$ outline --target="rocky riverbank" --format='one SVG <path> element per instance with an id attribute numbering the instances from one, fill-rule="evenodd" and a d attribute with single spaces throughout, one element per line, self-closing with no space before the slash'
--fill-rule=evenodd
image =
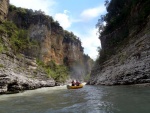
<path id="1" fill-rule="evenodd" d="M 0 54 L 0 94 L 5 93 L 16 93 L 25 90 L 29 90 L 38 88 L 43 87 L 51 87 L 56 85 L 55 81 L 51 78 L 47 77 L 46 73 L 41 69 L 38 66 L 35 59 L 26 58 L 24 55 L 16 56 L 11 53 L 5 52 L 7 53 L 4 53 Z"/>
<path id="2" fill-rule="evenodd" d="M 7 93 L 19 93 L 20 91 L 29 90 L 35 89 L 43 87 L 50 87 L 55 86 L 55 81 L 53 80 L 42 80 L 31 78 L 27 78 L 25 74 L 23 73 L 14 73 L 12 69 L 6 69 L 8 70 L 4 69 L 6 70 L 1 70 L 0 75 L 0 94 Z"/>

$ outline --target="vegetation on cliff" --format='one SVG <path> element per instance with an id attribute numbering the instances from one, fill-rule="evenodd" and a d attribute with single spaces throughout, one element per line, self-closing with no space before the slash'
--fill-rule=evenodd
<path id="1" fill-rule="evenodd" d="M 149 16 L 150 8 L 149 9 L 150 0 L 110 0 L 112 1 L 106 0 L 106 8 L 108 13 L 106 15 L 102 15 L 98 22 L 96 26 L 98 27 L 100 35 L 99 38 L 100 38 L 102 47 L 99 51 L 100 56 L 98 60 L 99 63 L 103 63 L 119 51 L 119 48 L 123 47 L 128 41 L 134 35 L 141 31 L 143 26 L 147 23 L 147 17 Z M 106 22 L 106 25 L 104 26 L 103 22 Z M 130 37 L 129 35 L 130 33 Z"/>
<path id="2" fill-rule="evenodd" d="M 16 53 L 24 53 L 25 50 L 32 47 L 33 46 L 37 46 L 37 43 L 34 41 L 30 41 L 28 35 L 28 31 L 26 30 L 17 28 L 17 27 L 14 23 L 9 21 L 4 21 L 6 22 L 2 22 L 0 25 L 0 33 L 1 35 L 4 34 L 8 36 L 9 38 L 9 42 L 11 47 L 15 54 Z M 5 48 L 5 51 L 7 47 L 3 44 L 2 39 L 0 40 L 1 44 L 1 49 L 4 48 Z"/>
<path id="3" fill-rule="evenodd" d="M 68 74 L 69 72 L 68 68 L 64 65 L 56 65 L 54 61 L 51 61 L 47 64 L 45 64 L 41 61 L 37 59 L 37 63 L 39 67 L 40 68 L 44 69 L 44 70 L 46 73 L 48 78 L 52 77 L 50 78 L 52 78 L 57 82 L 65 83 L 63 82 L 67 81 L 65 80 L 69 78 Z"/>
<path id="4" fill-rule="evenodd" d="M 64 30 L 64 39 L 65 37 L 64 41 L 69 42 L 80 42 L 80 43 L 82 42 L 78 39 L 80 38 L 73 34 L 75 33 L 71 32 L 70 32 L 66 30 Z"/>
<path id="5" fill-rule="evenodd" d="M 27 29 L 29 28 L 31 23 L 34 24 L 38 24 L 36 23 L 41 22 L 48 26 L 49 29 L 51 29 L 50 23 L 48 22 L 56 23 L 54 24 L 58 25 L 58 22 L 54 21 L 52 17 L 44 14 L 44 12 L 40 10 L 33 11 L 32 9 L 27 9 L 19 7 L 17 7 L 13 5 L 9 5 L 9 12 L 8 16 L 9 20 L 11 17 L 11 21 L 13 21 L 19 29 L 20 28 Z"/>
<path id="6" fill-rule="evenodd" d="M 33 11 L 32 9 L 27 9 L 19 7 L 13 6 L 15 5 L 10 5 L 9 8 L 9 13 L 8 17 L 10 21 L 13 21 L 18 28 L 24 29 L 28 30 L 28 29 L 30 26 L 30 24 L 35 24 L 39 23 L 43 24 L 47 26 L 51 32 L 54 31 L 56 32 L 54 33 L 57 33 L 58 37 L 60 35 L 62 35 L 63 39 L 63 43 L 69 43 L 80 44 L 78 45 L 82 47 L 80 49 L 82 52 L 84 48 L 81 46 L 81 42 L 79 38 L 80 37 L 78 37 L 72 32 L 66 31 L 68 30 L 63 30 L 63 29 L 58 22 L 59 21 L 54 21 L 53 17 L 46 15 L 45 14 L 43 11 L 40 10 L 36 11 L 38 10 Z M 59 45 L 52 45 L 52 47 L 57 46 Z M 53 34 L 55 35 L 57 34 L 55 34 Z"/>

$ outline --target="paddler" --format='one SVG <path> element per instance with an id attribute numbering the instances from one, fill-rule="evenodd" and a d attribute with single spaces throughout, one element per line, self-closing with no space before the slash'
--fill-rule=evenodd
<path id="1" fill-rule="evenodd" d="M 72 83 L 72 86 L 75 86 L 75 83 L 73 79 L 71 83 Z"/>

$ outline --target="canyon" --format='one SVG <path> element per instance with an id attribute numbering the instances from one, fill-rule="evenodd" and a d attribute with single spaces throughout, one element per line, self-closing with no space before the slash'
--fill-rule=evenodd
<path id="1" fill-rule="evenodd" d="M 65 30 L 61 27 L 57 21 L 54 21 L 52 17 L 44 14 L 41 10 L 37 11 L 30 9 L 19 8 L 9 4 L 9 0 L 1 0 L 0 11 L 1 11 L 0 16 L 0 26 L 1 24 L 0 34 L 1 38 L 0 39 L 0 94 L 9 93 L 17 93 L 25 90 L 29 90 L 44 87 L 51 87 L 59 85 L 67 84 L 73 79 L 78 79 L 83 80 L 89 74 L 93 64 L 93 60 L 89 56 L 84 54 L 84 48 L 82 47 L 80 39 L 75 35 L 71 32 Z"/>

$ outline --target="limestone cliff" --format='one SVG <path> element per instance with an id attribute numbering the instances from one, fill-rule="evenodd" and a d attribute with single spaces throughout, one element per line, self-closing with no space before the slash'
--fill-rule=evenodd
<path id="1" fill-rule="evenodd" d="M 106 21 L 107 19 L 108 24 L 102 29 L 104 29 L 102 33 L 101 31 L 100 41 L 101 39 L 102 48 L 100 51 L 100 57 L 97 61 L 91 73 L 91 77 L 88 83 L 89 84 L 94 84 L 113 85 L 117 85 L 122 84 L 120 85 L 129 84 L 150 83 L 150 20 L 149 5 L 149 1 L 143 1 L 139 0 L 135 1 L 123 1 L 126 3 L 122 3 L 122 1 L 118 1 L 112 0 L 111 1 L 107 7 L 108 13 L 105 18 Z M 118 15 L 115 15 L 117 11 Z"/>
<path id="2" fill-rule="evenodd" d="M 0 22 L 5 20 L 7 17 L 8 10 L 9 4 L 9 0 L 0 0 Z"/>
<path id="3" fill-rule="evenodd" d="M 16 36 L 16 27 L 10 22 L 5 22 L 7 15 L 8 7 L 8 1 L 6 0 L 2 0 L 0 6 L 1 11 L 3 11 L 3 13 L 0 13 L 1 20 L 0 29 L 0 94 L 7 93 L 17 93 L 21 91 L 34 89 L 42 87 L 46 87 L 55 86 L 55 80 L 50 77 L 48 77 L 44 70 L 39 67 L 38 66 L 35 58 L 28 57 L 22 54 L 17 54 L 19 55 L 14 54 L 14 49 L 12 45 L 11 39 L 14 33 Z"/>
<path id="4" fill-rule="evenodd" d="M 75 63 L 78 63 L 78 66 L 83 67 L 83 71 L 81 75 L 85 75 L 86 73 L 90 71 L 85 69 L 85 68 L 87 64 L 83 61 L 87 59 L 87 61 L 91 59 L 92 58 L 88 57 L 89 59 L 86 58 L 83 52 L 83 48 L 81 44 L 81 42 L 77 36 L 76 36 L 71 32 L 64 30 L 63 29 L 59 24 L 59 23 L 54 21 L 53 18 L 46 15 L 41 11 L 33 11 L 28 9 L 18 8 L 14 7 L 16 6 L 10 6 L 9 10 L 8 19 L 9 21 L 13 21 L 19 28 L 23 28 L 28 30 L 28 33 L 31 40 L 34 40 L 38 42 L 39 43 L 39 47 L 37 48 L 31 48 L 31 50 L 27 50 L 24 54 L 25 54 L 28 56 L 35 57 L 39 59 L 45 63 L 46 64 L 47 64 L 51 61 L 54 61 L 56 64 L 61 65 L 67 65 L 71 70 Z M 87 69 L 90 69 L 92 65 L 90 64 L 86 67 L 90 67 Z"/>

